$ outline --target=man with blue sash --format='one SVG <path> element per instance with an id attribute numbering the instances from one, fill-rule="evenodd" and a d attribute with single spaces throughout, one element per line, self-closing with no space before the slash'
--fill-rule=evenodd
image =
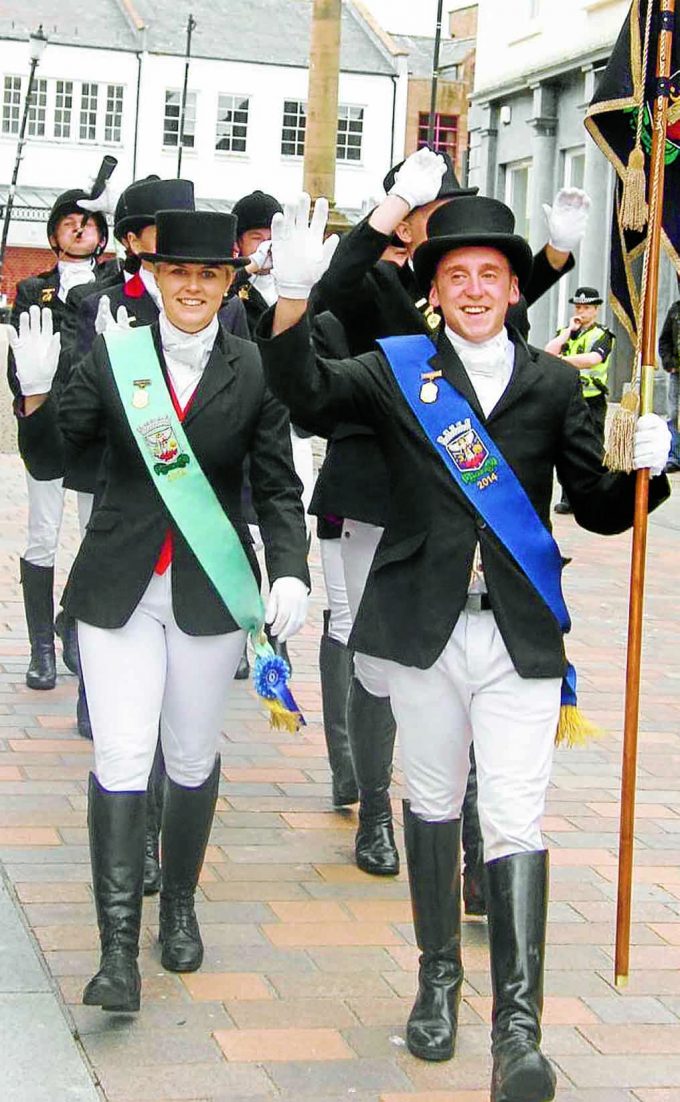
<path id="1" fill-rule="evenodd" d="M 66 611 L 76 617 L 82 670 L 88 696 L 95 753 L 95 771 L 89 778 L 88 816 L 93 882 L 102 950 L 100 969 L 84 989 L 83 1002 L 110 1011 L 139 1010 L 141 981 L 137 963 L 142 906 L 147 785 L 160 729 L 167 773 L 161 832 L 162 862 L 159 921 L 162 966 L 175 972 L 199 969 L 204 950 L 194 910 L 194 895 L 213 819 L 220 777 L 218 744 L 231 683 L 248 632 L 263 653 L 269 652 L 260 641 L 265 618 L 274 636 L 289 639 L 304 623 L 309 582 L 300 484 L 294 473 L 287 412 L 266 388 L 257 347 L 223 330 L 217 316 L 233 275 L 234 217 L 223 213 L 170 210 L 157 213 L 157 251 L 143 256 L 153 264 L 163 306 L 154 325 L 102 334 L 75 368 L 57 407 L 49 391 L 60 351 L 46 312 L 23 315 L 12 348 L 23 398 L 19 419 L 20 451 L 35 478 L 56 477 L 66 462 L 104 432 L 108 442 L 102 470 L 103 488 L 71 571 L 64 600 Z M 248 454 L 271 588 L 265 612 L 260 596 L 258 567 L 241 510 L 242 468 Z M 283 685 L 279 718 L 292 698 Z"/>
<path id="2" fill-rule="evenodd" d="M 555 471 L 567 489 L 577 522 L 594 533 L 618 533 L 633 525 L 635 475 L 607 474 L 577 373 L 559 360 L 529 346 L 505 324 L 506 313 L 530 279 L 531 253 L 526 241 L 515 234 L 513 213 L 497 200 L 470 195 L 442 206 L 429 217 L 426 240 L 414 254 L 414 273 L 444 322 L 436 344 L 425 334 L 385 340 L 380 351 L 336 362 L 319 357 L 310 345 L 305 296 L 327 261 L 329 247 L 316 217 L 307 229 L 308 196 L 273 220 L 273 262 L 280 295 L 273 317 L 261 326 L 260 345 L 269 385 L 296 416 L 312 422 L 344 420 L 373 427 L 385 455 L 390 479 L 389 511 L 349 644 L 386 662 L 409 799 L 404 804 L 405 839 L 415 931 L 421 953 L 418 994 L 406 1028 L 409 1051 L 427 1060 L 445 1060 L 453 1055 L 462 981 L 460 891 L 460 818 L 472 742 L 476 756 L 487 891 L 493 1002 L 491 1102 L 548 1102 L 554 1097 L 555 1073 L 540 1049 L 549 860 L 539 830 L 562 705 L 574 710 L 575 684 L 562 639 L 570 624 L 560 587 L 561 558 L 550 532 L 550 505 Z M 662 419 L 651 415 L 638 420 L 634 465 L 651 469 L 650 503 L 657 506 L 670 492 L 663 472 L 670 439 Z"/>

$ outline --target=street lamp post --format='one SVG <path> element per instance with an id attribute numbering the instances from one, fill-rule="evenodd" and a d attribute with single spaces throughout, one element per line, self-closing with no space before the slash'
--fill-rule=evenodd
<path id="1" fill-rule="evenodd" d="M 2 234 L 0 241 L 0 288 L 2 283 L 5 253 L 19 170 L 26 138 L 26 131 L 36 69 L 47 44 L 47 38 L 41 25 L 29 36 L 30 52 L 30 69 L 17 147 L 14 167 L 5 207 Z"/>

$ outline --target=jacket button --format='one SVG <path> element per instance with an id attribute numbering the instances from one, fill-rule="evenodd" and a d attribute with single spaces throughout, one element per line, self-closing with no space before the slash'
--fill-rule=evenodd
<path id="1" fill-rule="evenodd" d="M 487 524 L 482 518 L 477 518 L 475 523 L 477 530 L 481 531 L 487 528 Z"/>

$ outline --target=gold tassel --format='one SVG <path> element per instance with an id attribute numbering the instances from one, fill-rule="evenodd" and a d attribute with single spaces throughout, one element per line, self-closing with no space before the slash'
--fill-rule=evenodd
<path id="1" fill-rule="evenodd" d="M 648 218 L 648 207 L 646 199 L 645 157 L 644 152 L 640 145 L 636 145 L 631 152 L 623 179 L 623 186 L 620 213 L 621 226 L 625 229 L 640 232 L 644 229 Z"/>
<path id="2" fill-rule="evenodd" d="M 564 745 L 569 748 L 585 745 L 590 739 L 602 737 L 604 733 L 599 727 L 586 718 L 579 708 L 574 705 L 562 705 L 555 740 L 557 746 Z"/>
<path id="3" fill-rule="evenodd" d="M 607 446 L 604 458 L 604 465 L 611 471 L 621 471 L 629 474 L 633 469 L 633 455 L 635 432 L 639 408 L 639 394 L 627 383 L 619 406 L 613 416 L 608 435 Z"/>
<path id="4" fill-rule="evenodd" d="M 272 728 L 278 730 L 285 730 L 291 733 L 295 733 L 299 730 L 301 717 L 299 712 L 292 712 L 287 709 L 276 699 L 268 700 L 260 697 L 259 699 L 264 703 L 269 713 L 269 723 Z"/>

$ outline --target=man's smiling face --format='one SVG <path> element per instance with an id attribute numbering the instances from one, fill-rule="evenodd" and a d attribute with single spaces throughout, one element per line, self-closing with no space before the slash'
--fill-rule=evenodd
<path id="1" fill-rule="evenodd" d="M 520 296 L 518 281 L 505 255 L 495 248 L 483 246 L 464 246 L 444 254 L 437 267 L 429 297 L 431 305 L 442 310 L 446 324 L 456 333 L 472 343 L 481 343 L 490 339 L 503 329 L 508 307 L 517 303 Z"/>

